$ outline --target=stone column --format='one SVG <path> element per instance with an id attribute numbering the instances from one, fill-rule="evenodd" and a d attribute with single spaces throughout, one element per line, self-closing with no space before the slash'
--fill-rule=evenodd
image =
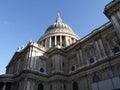
<path id="1" fill-rule="evenodd" d="M 111 21 L 116 31 L 119 38 L 120 40 L 120 25 L 115 16 L 111 16 Z"/>
<path id="2" fill-rule="evenodd" d="M 6 90 L 6 83 L 4 83 L 2 90 Z"/>
<path id="3" fill-rule="evenodd" d="M 79 52 L 76 53 L 77 59 L 77 63 L 79 67 L 80 65 L 80 61 Z"/>
<path id="4" fill-rule="evenodd" d="M 27 65 L 27 69 L 31 68 L 30 67 L 31 59 L 32 51 L 30 47 L 28 54 L 28 57 L 27 62 L 28 60 Z"/>
<path id="5" fill-rule="evenodd" d="M 55 62 L 55 56 L 53 56 L 52 59 L 52 72 L 54 72 L 56 71 L 55 68 L 56 70 L 55 65 L 56 65 Z"/>
<path id="6" fill-rule="evenodd" d="M 47 37 L 45 40 L 45 47 L 47 47 Z"/>
<path id="7" fill-rule="evenodd" d="M 37 53 L 35 50 L 34 54 L 35 52 L 34 62 L 33 69 L 36 70 L 37 70 L 36 65 L 38 64 L 36 63 L 37 57 L 36 53 Z"/>
<path id="8" fill-rule="evenodd" d="M 106 55 L 105 49 L 101 40 L 100 38 L 98 41 L 101 49 L 102 55 L 103 53 L 103 58 L 107 56 Z"/>
<path id="9" fill-rule="evenodd" d="M 83 59 L 82 62 L 83 63 L 82 67 L 84 67 L 85 66 L 87 62 L 87 58 L 85 50 L 85 47 L 83 47 L 81 55 Z"/>
<path id="10" fill-rule="evenodd" d="M 49 46 L 51 49 L 51 37 L 50 35 Z"/>
<path id="11" fill-rule="evenodd" d="M 81 63 L 82 67 L 84 65 L 83 58 L 82 50 L 79 50 Z"/>
<path id="12" fill-rule="evenodd" d="M 118 13 L 117 11 L 117 15 L 119 18 L 120 21 L 120 9 Z"/>
<path id="13" fill-rule="evenodd" d="M 62 36 L 60 36 L 60 46 L 62 46 Z"/>
<path id="14" fill-rule="evenodd" d="M 28 64 L 29 60 L 28 62 L 29 58 L 29 52 L 27 50 L 25 61 L 25 69 L 29 68 L 28 67 Z"/>
<path id="15" fill-rule="evenodd" d="M 72 38 L 70 36 L 70 44 L 72 44 Z"/>
<path id="16" fill-rule="evenodd" d="M 60 66 L 60 72 L 63 72 L 63 57 L 62 56 L 58 56 L 60 57 L 60 62 L 59 60 Z"/>
<path id="17" fill-rule="evenodd" d="M 24 88 L 21 90 L 26 90 L 27 88 L 27 78 L 25 78 L 24 81 Z"/>
<path id="18" fill-rule="evenodd" d="M 101 52 L 97 41 L 95 41 L 96 51 L 96 55 L 97 53 L 98 60 L 101 59 Z"/>
<path id="19" fill-rule="evenodd" d="M 41 46 L 43 47 L 43 42 L 42 40 Z"/>
<path id="20" fill-rule="evenodd" d="M 31 59 L 30 68 L 32 68 L 33 70 L 34 66 L 34 62 L 35 58 L 34 59 L 35 55 L 35 52 L 34 52 L 32 47 L 31 54 Z"/>
<path id="21" fill-rule="evenodd" d="M 57 44 L 57 38 L 56 40 L 57 36 L 55 36 L 55 47 Z"/>
<path id="22" fill-rule="evenodd" d="M 68 41 L 66 35 L 65 38 L 65 43 L 66 45 L 64 46 L 68 46 Z"/>
<path id="23" fill-rule="evenodd" d="M 75 39 L 73 39 L 74 41 L 75 44 Z"/>
<path id="24" fill-rule="evenodd" d="M 58 54 L 56 55 L 55 56 L 55 60 L 54 58 L 55 64 L 54 62 L 55 66 L 55 70 L 56 72 L 60 72 L 61 63 L 60 60 L 60 55 Z"/>
<path id="25" fill-rule="evenodd" d="M 27 85 L 26 90 L 31 90 L 30 87 L 30 83 L 28 79 L 27 81 Z"/>

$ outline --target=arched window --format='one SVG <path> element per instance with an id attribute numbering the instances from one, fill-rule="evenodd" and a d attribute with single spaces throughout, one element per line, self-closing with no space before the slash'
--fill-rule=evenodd
<path id="1" fill-rule="evenodd" d="M 108 44 L 107 46 L 109 47 L 110 50 L 111 48 L 113 53 L 117 53 L 120 52 L 120 44 L 118 39 L 116 33 L 111 33 L 113 34 L 109 34 L 106 38 L 107 43 L 106 41 L 107 45 Z"/>
<path id="2" fill-rule="evenodd" d="M 78 84 L 79 83 L 75 82 L 73 84 L 73 90 L 78 90 Z"/>
<path id="3" fill-rule="evenodd" d="M 93 62 L 95 61 L 93 57 L 89 59 L 90 64 L 91 63 L 95 63 Z"/>
<path id="4" fill-rule="evenodd" d="M 71 71 L 74 71 L 75 70 L 75 66 L 72 66 L 71 69 Z"/>
<path id="5" fill-rule="evenodd" d="M 43 84 L 40 83 L 38 86 L 38 90 L 44 90 L 44 88 Z"/>
<path id="6" fill-rule="evenodd" d="M 44 69 L 42 68 L 40 68 L 40 72 L 44 72 Z"/>
<path id="7" fill-rule="evenodd" d="M 120 51 L 120 48 L 116 46 L 114 46 L 112 50 L 114 54 L 115 53 L 116 53 Z"/>

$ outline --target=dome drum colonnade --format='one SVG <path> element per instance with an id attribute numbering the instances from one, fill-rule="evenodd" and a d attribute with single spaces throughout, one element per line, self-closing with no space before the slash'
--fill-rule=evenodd
<path id="1" fill-rule="evenodd" d="M 76 42 L 76 39 L 69 37 L 64 36 L 66 35 L 54 35 L 56 36 L 51 36 L 42 40 L 40 43 L 40 46 L 47 47 L 45 48 L 49 47 L 50 48 L 55 46 L 58 45 L 62 47 L 65 47 L 70 45 L 71 44 Z"/>
<path id="2" fill-rule="evenodd" d="M 74 33 L 70 27 L 66 24 L 62 23 L 62 20 L 59 14 L 58 15 L 56 19 L 56 22 L 52 25 L 49 26 L 44 35 L 45 36 L 43 36 L 38 40 L 38 44 L 41 46 L 48 48 L 48 49 L 55 46 L 65 47 L 71 45 L 69 44 L 75 43 L 78 39 L 79 41 L 79 37 L 75 34 Z"/>

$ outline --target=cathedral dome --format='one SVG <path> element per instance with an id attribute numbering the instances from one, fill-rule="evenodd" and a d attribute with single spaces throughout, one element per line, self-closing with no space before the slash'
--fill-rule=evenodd
<path id="1" fill-rule="evenodd" d="M 68 46 L 73 43 L 75 43 L 78 39 L 79 41 L 79 38 L 67 24 L 63 23 L 61 18 L 60 15 L 59 13 L 56 19 L 56 22 L 48 27 L 46 31 L 42 37 L 38 40 L 38 44 L 41 46 L 48 48 L 54 47 L 54 46 L 58 45 L 62 47 L 64 47 Z"/>
<path id="2" fill-rule="evenodd" d="M 62 22 L 62 20 L 60 16 L 60 15 L 59 13 L 56 19 L 56 22 L 48 27 L 45 33 L 45 35 L 46 35 L 54 33 L 66 33 L 75 35 L 71 28 L 70 27 L 70 26 Z"/>

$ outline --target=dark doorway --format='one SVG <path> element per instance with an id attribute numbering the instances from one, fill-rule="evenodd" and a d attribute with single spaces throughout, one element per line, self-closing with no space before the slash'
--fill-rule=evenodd
<path id="1" fill-rule="evenodd" d="M 38 86 L 38 90 L 44 90 L 44 88 L 43 84 L 40 83 Z"/>
<path id="2" fill-rule="evenodd" d="M 3 88 L 4 83 L 0 83 L 0 90 L 4 89 Z"/>
<path id="3" fill-rule="evenodd" d="M 6 90 L 11 90 L 11 83 L 6 83 Z"/>
<path id="4" fill-rule="evenodd" d="M 75 82 L 73 84 L 73 90 L 78 90 L 78 84 L 79 83 Z"/>

